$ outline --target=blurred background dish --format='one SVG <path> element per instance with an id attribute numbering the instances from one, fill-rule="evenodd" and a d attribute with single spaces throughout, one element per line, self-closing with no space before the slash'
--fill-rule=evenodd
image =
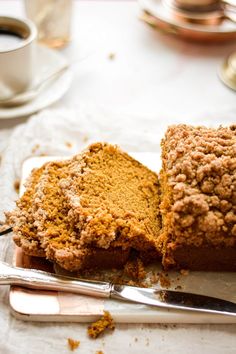
<path id="1" fill-rule="evenodd" d="M 0 107 L 0 119 L 7 119 L 25 116 L 32 114 L 52 104 L 58 100 L 66 93 L 70 86 L 72 79 L 72 74 L 69 68 L 62 75 L 45 86 L 45 88 L 39 92 L 38 96 L 33 100 L 23 105 L 15 107 Z M 42 80 L 47 77 L 52 73 L 58 70 L 68 64 L 67 60 L 61 53 L 57 51 L 38 44 L 36 50 L 37 48 L 37 70 L 34 82 L 32 84 L 33 87 L 37 82 Z"/>
<path id="2" fill-rule="evenodd" d="M 173 11 L 174 15 L 183 21 L 190 23 L 208 25 L 217 25 L 221 23 L 226 20 L 228 20 L 236 23 L 236 4 L 233 4 L 233 2 L 226 0 L 162 0 L 163 4 L 169 8 L 169 10 Z"/>
<path id="3" fill-rule="evenodd" d="M 27 17 L 32 20 L 35 24 L 38 30 L 38 41 L 52 48 L 59 48 L 63 47 L 70 41 L 72 6 L 72 0 L 25 0 L 25 9 Z"/>
<path id="4" fill-rule="evenodd" d="M 234 52 L 225 60 L 219 71 L 219 76 L 223 83 L 232 89 L 236 91 L 236 52 Z"/>
<path id="5" fill-rule="evenodd" d="M 183 17 L 183 13 L 177 12 L 170 6 L 168 2 L 160 0 L 139 0 L 139 4 L 143 12 L 139 18 L 145 22 L 155 28 L 168 34 L 179 36 L 179 37 L 193 41 L 206 42 L 222 42 L 236 39 L 236 22 L 235 22 L 223 17 L 219 21 L 218 12 L 210 12 L 204 15 L 206 19 L 197 23 L 195 18 Z M 207 17 L 210 22 L 207 22 Z"/>

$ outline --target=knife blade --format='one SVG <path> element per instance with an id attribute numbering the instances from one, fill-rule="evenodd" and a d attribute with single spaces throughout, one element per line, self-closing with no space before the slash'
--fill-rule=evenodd
<path id="1" fill-rule="evenodd" d="M 236 316 L 236 303 L 213 297 L 202 295 L 157 288 L 143 288 L 124 285 L 119 285 L 106 282 L 81 279 L 66 276 L 58 275 L 42 271 L 15 267 L 0 261 L 0 285 L 18 285 L 27 288 L 45 290 L 52 290 L 76 293 L 95 297 L 112 298 L 119 300 L 140 303 L 161 308 L 193 311 L 225 315 Z"/>
<path id="2" fill-rule="evenodd" d="M 203 295 L 184 292 L 162 289 L 146 288 L 142 288 L 127 286 L 117 285 L 113 285 L 111 292 L 111 297 L 116 299 L 125 300 L 136 302 L 161 308 L 195 311 L 196 312 L 202 312 L 219 314 L 230 315 L 236 316 L 236 304 L 232 302 L 217 298 Z"/>

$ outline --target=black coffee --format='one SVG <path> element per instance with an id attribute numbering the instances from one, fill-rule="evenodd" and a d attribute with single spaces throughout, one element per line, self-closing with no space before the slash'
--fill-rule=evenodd
<path id="1" fill-rule="evenodd" d="M 4 29 L 0 28 L 0 51 L 5 51 L 13 49 L 19 45 L 24 39 L 21 35 L 16 32 L 13 32 L 7 29 Z"/>

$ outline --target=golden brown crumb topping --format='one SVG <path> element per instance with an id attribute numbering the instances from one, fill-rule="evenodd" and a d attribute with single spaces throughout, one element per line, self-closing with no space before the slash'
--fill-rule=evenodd
<path id="1" fill-rule="evenodd" d="M 67 201 L 59 185 L 60 180 L 67 177 L 69 173 L 69 166 L 72 160 L 66 160 L 64 161 L 50 162 L 46 167 L 37 185 L 34 202 L 35 209 L 34 214 L 35 223 L 42 247 L 45 250 L 46 256 L 49 260 L 56 262 L 66 269 L 73 271 L 82 267 L 85 258 L 89 255 L 90 251 L 87 248 L 80 245 L 80 230 L 76 228 L 73 221 L 68 218 L 69 206 Z"/>
<path id="2" fill-rule="evenodd" d="M 161 244 L 168 242 L 170 248 L 177 244 L 200 246 L 204 245 L 223 246 L 230 247 L 236 245 L 236 131 L 232 128 L 223 128 L 213 129 L 202 127 L 194 127 L 183 125 L 169 127 L 162 143 L 162 153 L 163 167 L 161 173 L 162 200 L 161 207 L 163 218 L 164 228 L 161 239 Z"/>
<path id="3" fill-rule="evenodd" d="M 106 330 L 108 329 L 113 330 L 115 329 L 115 325 L 113 319 L 111 315 L 108 311 L 104 311 L 104 315 L 97 321 L 93 323 L 88 327 L 88 331 L 87 331 L 90 338 L 96 339 L 98 336 Z"/>
<path id="4" fill-rule="evenodd" d="M 41 248 L 37 233 L 37 229 L 35 226 L 35 220 L 33 214 L 33 206 L 35 190 L 38 182 L 46 166 L 46 163 L 44 166 L 38 169 L 33 170 L 25 185 L 26 190 L 22 197 L 17 201 L 17 205 L 15 211 L 6 214 L 9 225 L 12 225 L 14 234 L 14 240 L 17 245 L 30 255 L 40 256 L 44 256 L 44 250 Z"/>
<path id="5" fill-rule="evenodd" d="M 68 236 L 73 230 L 73 225 L 68 220 L 68 206 L 59 186 L 60 179 L 68 176 L 68 167 L 70 160 L 48 163 L 39 181 L 36 189 L 34 202 L 35 204 L 35 213 L 34 211 L 35 224 L 43 239 L 45 248 L 50 238 L 52 244 L 55 242 L 63 248 L 64 247 Z"/>

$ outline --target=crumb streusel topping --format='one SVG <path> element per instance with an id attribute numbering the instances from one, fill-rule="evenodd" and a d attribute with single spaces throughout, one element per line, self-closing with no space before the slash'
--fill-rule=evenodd
<path id="1" fill-rule="evenodd" d="M 236 131 L 234 127 L 213 129 L 202 127 L 195 127 L 183 125 L 169 127 L 162 142 L 162 157 L 163 165 L 161 173 L 161 180 L 162 198 L 161 209 L 163 217 L 164 228 L 160 240 L 160 247 L 174 247 L 178 245 L 192 245 L 197 247 L 205 245 L 232 247 L 236 246 Z"/>
<path id="2" fill-rule="evenodd" d="M 6 214 L 9 225 L 12 225 L 14 234 L 13 238 L 16 244 L 23 249 L 24 252 L 29 255 L 42 257 L 45 256 L 44 250 L 41 246 L 37 231 L 37 227 L 35 225 L 35 221 L 33 213 L 34 205 L 34 198 L 36 187 L 42 174 L 45 169 L 47 164 L 45 164 L 40 168 L 34 169 L 29 177 L 26 182 L 25 186 L 26 190 L 22 197 L 16 202 L 16 207 L 14 211 Z"/>

